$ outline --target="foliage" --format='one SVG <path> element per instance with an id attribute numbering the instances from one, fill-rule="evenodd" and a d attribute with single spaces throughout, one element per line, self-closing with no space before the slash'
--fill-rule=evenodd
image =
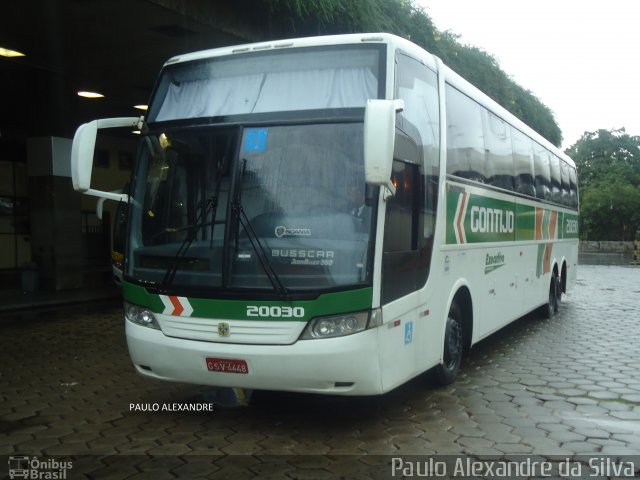
<path id="1" fill-rule="evenodd" d="M 640 193 L 637 187 L 629 184 L 619 183 L 611 184 L 604 182 L 594 185 L 585 191 L 581 198 L 580 230 L 582 239 L 591 240 L 634 240 L 636 230 L 640 225 Z"/>
<path id="2" fill-rule="evenodd" d="M 624 180 L 636 186 L 640 186 L 640 137 L 628 135 L 624 129 L 610 130 L 601 129 L 595 132 L 585 132 L 577 142 L 565 151 L 576 163 L 580 176 L 579 180 L 581 188 L 585 188 L 600 180 L 610 181 L 615 180 Z"/>
<path id="3" fill-rule="evenodd" d="M 432 21 L 423 9 L 414 5 L 412 0 L 262 0 L 259 4 L 252 0 L 237 0 L 233 5 L 246 20 L 255 24 L 257 30 L 265 32 L 265 39 L 284 38 L 294 36 L 365 32 L 389 32 L 409 39 L 440 58 L 450 67 L 558 147 L 562 141 L 562 135 L 551 110 L 529 91 L 517 84 L 502 70 L 494 57 L 479 48 L 460 44 L 458 36 L 451 32 L 441 32 L 436 29 Z"/>
<path id="4" fill-rule="evenodd" d="M 581 210 L 580 223 L 581 238 L 591 240 L 630 240 L 634 238 L 636 230 L 640 227 L 640 137 L 628 135 L 624 129 L 610 131 L 602 129 L 595 132 L 587 132 L 572 146 L 565 151 L 574 160 L 578 168 Z"/>

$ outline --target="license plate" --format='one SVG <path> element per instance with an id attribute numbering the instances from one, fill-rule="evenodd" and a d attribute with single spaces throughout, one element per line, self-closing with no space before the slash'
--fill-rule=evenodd
<path id="1" fill-rule="evenodd" d="M 246 360 L 234 359 L 226 359 L 206 357 L 206 363 L 207 369 L 210 371 L 224 373 L 249 374 L 248 366 Z"/>

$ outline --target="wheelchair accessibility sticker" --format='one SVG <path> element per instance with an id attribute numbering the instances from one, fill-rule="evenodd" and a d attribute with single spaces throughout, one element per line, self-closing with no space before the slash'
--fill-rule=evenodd
<path id="1" fill-rule="evenodd" d="M 413 321 L 408 321 L 410 322 L 405 323 L 405 327 L 404 344 L 407 345 L 412 343 L 413 335 Z"/>

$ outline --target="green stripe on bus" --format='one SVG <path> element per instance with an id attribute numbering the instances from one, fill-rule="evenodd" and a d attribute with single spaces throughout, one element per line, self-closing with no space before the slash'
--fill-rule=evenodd
<path id="1" fill-rule="evenodd" d="M 255 318 L 255 320 L 279 320 L 306 321 L 314 317 L 366 310 L 372 308 L 373 289 L 369 287 L 355 290 L 322 294 L 313 300 L 303 301 L 291 301 L 227 300 L 211 299 L 188 297 L 188 301 L 193 310 L 190 316 L 204 318 L 213 318 L 245 320 L 254 319 L 247 317 L 247 305 L 259 307 L 264 306 L 268 307 L 279 306 L 300 307 L 304 308 L 304 316 L 297 318 Z M 162 313 L 165 307 L 159 295 L 150 293 L 143 287 L 123 281 L 123 294 L 126 301 L 145 307 L 156 313 Z"/>
<path id="2" fill-rule="evenodd" d="M 447 191 L 446 222 L 446 244 L 452 245 L 456 244 L 521 241 L 560 239 L 578 239 L 578 214 L 564 213 L 557 210 L 533 206 L 471 193 L 455 189 Z"/>
<path id="3" fill-rule="evenodd" d="M 561 217 L 560 238 L 567 239 L 575 239 L 579 237 L 578 224 L 578 215 L 570 213 L 563 213 Z"/>
<path id="4" fill-rule="evenodd" d="M 494 198 L 454 191 L 448 191 L 447 196 L 447 243 L 452 244 L 511 241 L 515 240 L 516 218 L 516 206 L 515 202 L 500 200 Z"/>
<path id="5" fill-rule="evenodd" d="M 149 294 L 145 288 L 125 281 L 122 282 L 123 293 L 123 297 L 125 301 L 150 309 L 153 312 L 163 312 L 164 306 L 158 295 Z"/>
<path id="6" fill-rule="evenodd" d="M 515 239 L 519 241 L 530 240 L 535 240 L 535 222 L 536 208 L 528 205 L 516 204 L 516 230 Z"/>

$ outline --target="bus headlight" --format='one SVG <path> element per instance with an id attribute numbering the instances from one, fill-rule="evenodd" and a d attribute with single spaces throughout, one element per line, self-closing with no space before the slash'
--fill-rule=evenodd
<path id="1" fill-rule="evenodd" d="M 311 320 L 302 334 L 301 339 L 310 339 L 329 338 L 350 335 L 371 328 L 378 326 L 382 323 L 382 317 L 380 309 L 371 311 L 359 312 L 335 316 L 319 317 Z"/>
<path id="2" fill-rule="evenodd" d="M 125 315 L 125 319 L 135 324 L 156 329 L 160 329 L 154 314 L 146 308 L 125 302 L 124 305 Z"/>

